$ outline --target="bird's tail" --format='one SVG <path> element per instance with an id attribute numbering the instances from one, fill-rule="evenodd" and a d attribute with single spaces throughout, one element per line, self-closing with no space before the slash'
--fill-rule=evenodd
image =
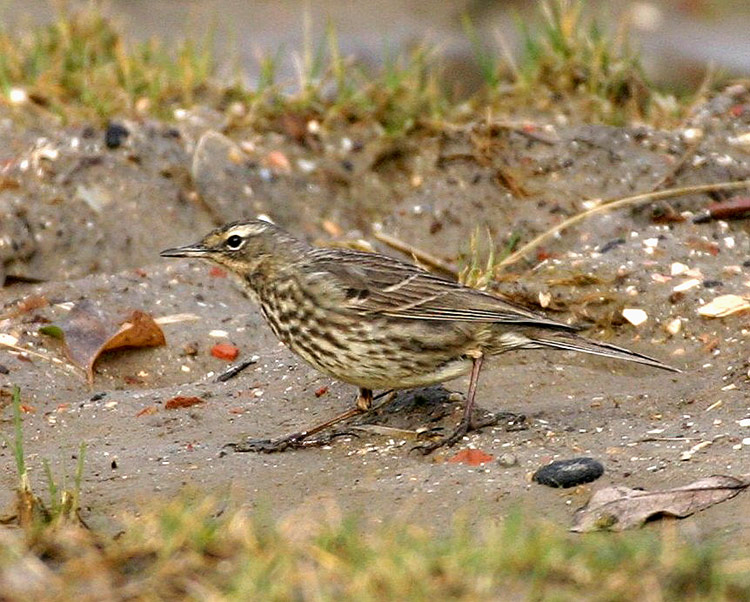
<path id="1" fill-rule="evenodd" d="M 566 332 L 560 332 L 550 336 L 533 337 L 533 343 L 542 347 L 573 351 L 638 363 L 674 372 L 680 373 L 680 370 L 649 356 L 610 344 L 591 340 L 575 334 Z"/>

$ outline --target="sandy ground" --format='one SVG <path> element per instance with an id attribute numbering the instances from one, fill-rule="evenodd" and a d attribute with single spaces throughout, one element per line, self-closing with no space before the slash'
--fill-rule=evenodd
<path id="1" fill-rule="evenodd" d="M 592 326 L 588 334 L 653 355 L 685 370 L 678 375 L 622 363 L 560 353 L 515 353 L 491 363 L 483 373 L 477 398 L 485 410 L 524 413 L 527 428 L 513 431 L 500 426 L 473 433 L 457 447 L 426 457 L 410 451 L 416 439 L 405 431 L 428 425 L 450 428 L 461 414 L 452 391 L 465 392 L 465 379 L 427 390 L 403 393 L 393 408 L 373 420 L 383 428 L 359 430 L 324 447 L 269 455 L 220 453 L 226 443 L 294 431 L 348 408 L 356 391 L 316 373 L 279 344 L 254 308 L 229 281 L 202 263 L 158 258 L 159 249 L 195 241 L 214 224 L 263 212 L 300 236 L 316 241 L 362 238 L 374 244 L 373 225 L 451 263 L 465 251 L 474 226 L 486 227 L 499 248 L 518 230 L 524 241 L 586 207 L 585 200 L 646 192 L 670 175 L 675 186 L 748 178 L 750 154 L 739 137 L 750 130 L 750 94 L 736 87 L 695 112 L 692 122 L 676 132 L 585 126 L 552 127 L 554 116 L 538 117 L 536 133 L 475 125 L 442 134 L 422 134 L 390 146 L 365 129 L 334 128 L 300 144 L 284 134 L 233 130 L 224 138 L 220 116 L 196 111 L 175 125 L 123 122 L 131 133 L 121 148 L 106 149 L 101 129 L 61 128 L 39 119 L 10 113 L 1 118 L 0 263 L 6 286 L 0 290 L 0 333 L 30 353 L 0 347 L 3 436 L 13 433 L 7 394 L 14 383 L 22 389 L 27 459 L 36 488 L 45 489 L 41 460 L 48 459 L 54 475 L 73 474 L 79 443 L 88 444 L 82 498 L 87 522 L 114 533 L 120 514 L 186 489 L 233 498 L 277 517 L 306 517 L 338 508 L 376 519 L 400 514 L 419 523 L 448 526 L 456 513 L 503 516 L 515 507 L 566 524 L 595 489 L 611 484 L 650 488 L 683 485 L 708 474 L 750 474 L 750 429 L 738 423 L 750 415 L 747 313 L 707 320 L 696 309 L 722 294 L 748 295 L 750 239 L 747 220 L 692 222 L 712 198 L 689 195 L 665 204 L 600 214 L 556 238 L 500 283 L 504 293 L 538 307 L 541 292 L 555 318 Z M 187 313 L 195 317 L 164 326 L 167 346 L 107 353 L 97 362 L 93 387 L 76 371 L 48 358 L 65 358 L 59 342 L 37 332 L 42 325 L 64 319 L 71 303 L 87 299 L 106 312 L 140 308 L 156 317 Z M 744 494 L 680 523 L 698 537 L 718 532 L 723 540 L 750 542 L 750 497 Z M 601 460 L 607 472 L 593 484 L 562 492 L 531 483 L 530 473 L 550 461 L 584 455 Z M 238 361 L 258 355 L 258 362 L 225 384 L 214 380 L 229 364 L 208 353 L 216 342 L 229 342 L 241 349 Z M 0 507 L 10 506 L 16 479 L 11 448 L 0 448 Z M 469 446 L 503 459 L 475 467 L 445 461 Z M 167 410 L 164 403 L 176 395 L 197 396 L 205 401 L 189 408 Z M 649 319 L 637 328 L 621 318 L 623 307 L 645 309 Z M 18 303 L 41 297 L 45 306 L 29 309 Z M 656 217 L 670 210 L 680 219 L 665 222 Z M 288 168 L 273 151 L 290 159 Z"/>

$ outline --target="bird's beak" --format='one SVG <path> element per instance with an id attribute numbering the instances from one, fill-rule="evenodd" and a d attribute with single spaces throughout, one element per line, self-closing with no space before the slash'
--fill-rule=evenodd
<path id="1" fill-rule="evenodd" d="M 166 249 L 160 252 L 160 256 L 165 257 L 205 257 L 210 255 L 210 249 L 199 243 L 195 244 L 178 247 Z"/>

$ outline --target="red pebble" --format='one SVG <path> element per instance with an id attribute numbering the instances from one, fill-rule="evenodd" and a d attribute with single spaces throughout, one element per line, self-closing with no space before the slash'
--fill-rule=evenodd
<path id="1" fill-rule="evenodd" d="M 177 396 L 172 398 L 165 402 L 165 409 L 169 410 L 190 407 L 204 402 L 202 398 L 191 396 Z"/>
<path id="2" fill-rule="evenodd" d="M 209 274 L 211 277 L 220 278 L 226 278 L 227 276 L 227 272 L 221 268 L 215 266 L 210 268 Z"/>
<path id="3" fill-rule="evenodd" d="M 218 343 L 211 348 L 211 355 L 219 359 L 230 361 L 235 360 L 239 354 L 239 349 L 234 345 L 227 343 Z"/>
<path id="4" fill-rule="evenodd" d="M 475 466 L 490 462 L 495 457 L 480 450 L 474 449 L 466 449 L 460 451 L 450 458 L 447 462 L 454 463 L 463 463 L 471 466 Z"/>

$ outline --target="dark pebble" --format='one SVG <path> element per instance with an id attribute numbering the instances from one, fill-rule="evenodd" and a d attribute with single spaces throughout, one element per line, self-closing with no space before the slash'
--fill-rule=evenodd
<path id="1" fill-rule="evenodd" d="M 567 488 L 582 484 L 591 482 L 601 477 L 604 472 L 604 466 L 594 458 L 580 457 L 567 460 L 555 461 L 541 468 L 534 473 L 532 479 L 540 484 L 560 488 Z"/>
<path id="2" fill-rule="evenodd" d="M 115 123 L 109 123 L 105 133 L 105 145 L 110 149 L 115 149 L 121 146 L 123 142 L 129 135 L 129 130 L 122 125 Z"/>
<path id="3" fill-rule="evenodd" d="M 90 399 L 90 401 L 98 401 L 106 397 L 107 393 L 105 392 L 101 392 L 94 394 Z"/>
<path id="4" fill-rule="evenodd" d="M 702 284 L 704 288 L 714 288 L 723 286 L 723 282 L 719 280 L 704 280 Z"/>
<path id="5" fill-rule="evenodd" d="M 742 264 L 743 267 L 750 267 L 750 260 L 745 260 Z"/>
<path id="6" fill-rule="evenodd" d="M 0 374 L 6 375 L 9 374 L 9 369 L 5 366 L 1 364 L 0 365 Z"/>

